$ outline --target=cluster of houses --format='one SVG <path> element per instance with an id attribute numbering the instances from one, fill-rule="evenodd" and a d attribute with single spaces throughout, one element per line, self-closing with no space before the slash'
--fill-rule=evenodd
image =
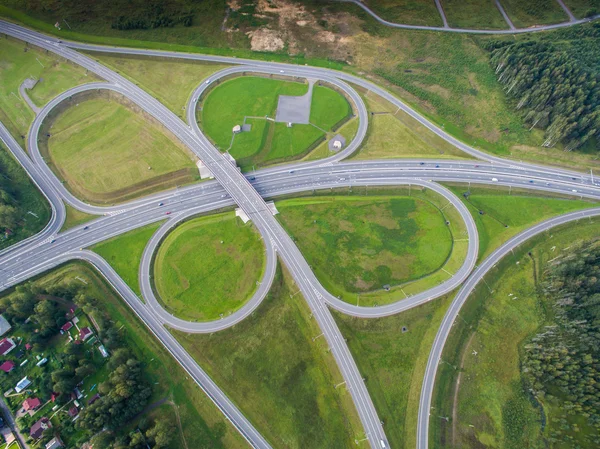
<path id="1" fill-rule="evenodd" d="M 67 336 L 69 341 L 75 344 L 83 344 L 95 335 L 89 327 L 77 327 L 78 318 L 74 316 L 60 328 L 60 333 Z M 21 407 L 17 413 L 17 418 L 26 414 L 33 417 L 37 411 L 45 405 L 38 397 L 28 397 L 22 403 Z M 82 408 L 80 401 L 84 396 L 78 387 L 71 394 L 71 400 L 67 405 L 66 413 L 71 419 L 76 420 Z M 47 429 L 53 428 L 49 417 L 43 416 L 30 426 L 29 436 L 34 440 L 39 440 Z M 0 340 L 0 355 L 5 356 L 15 349 L 18 345 L 13 338 L 5 337 Z M 33 382 L 25 375 L 15 386 L 13 390 L 15 394 L 25 393 Z M 17 366 L 14 360 L 0 360 L 0 371 L 11 373 Z M 57 434 L 53 439 L 46 443 L 45 449 L 57 449 L 65 446 Z M 0 338 L 12 328 L 6 319 L 0 314 Z M 102 357 L 107 358 L 109 354 L 105 347 L 101 344 L 97 346 Z M 48 362 L 47 358 L 38 356 L 36 366 L 41 366 Z M 99 399 L 101 395 L 97 394 L 87 401 L 89 406 Z M 53 392 L 49 401 L 54 402 L 59 395 Z M 27 342 L 24 346 L 26 351 L 30 351 L 33 347 Z M 22 351 L 15 355 L 18 360 L 23 356 Z M 51 409 L 55 412 L 59 408 L 58 404 Z M 19 365 L 24 366 L 28 361 L 27 359 Z M 7 428 L 11 436 L 12 432 Z"/>

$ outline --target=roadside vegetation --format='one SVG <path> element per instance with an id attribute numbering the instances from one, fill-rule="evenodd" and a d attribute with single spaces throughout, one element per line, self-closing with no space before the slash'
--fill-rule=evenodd
<path id="1" fill-rule="evenodd" d="M 589 368 L 574 369 L 575 362 L 584 355 L 577 339 L 564 338 L 573 317 L 565 316 L 568 322 L 563 321 L 560 302 L 563 293 L 567 294 L 570 288 L 568 278 L 564 277 L 564 289 L 548 289 L 548 285 L 563 275 L 556 271 L 569 268 L 568 261 L 593 249 L 600 227 L 598 220 L 586 220 L 548 231 L 521 246 L 497 265 L 476 289 L 463 308 L 446 345 L 437 378 L 433 404 L 437 414 L 431 418 L 432 442 L 435 447 L 457 447 L 475 448 L 483 445 L 511 448 L 539 448 L 590 447 L 598 438 L 598 430 L 586 419 L 598 411 L 583 410 L 578 403 L 580 396 L 569 389 L 584 375 L 591 372 Z M 540 372 L 536 354 L 542 339 L 553 335 L 560 338 L 543 345 L 550 353 L 566 344 L 570 349 L 560 356 L 561 366 L 555 363 L 555 358 L 549 355 L 541 365 L 549 373 L 542 388 L 533 378 Z M 574 312 L 588 314 L 586 319 L 579 322 L 578 327 L 593 325 L 593 308 L 589 308 L 582 292 L 574 301 L 582 301 L 579 307 L 568 308 Z M 578 263 L 575 276 L 584 276 L 585 263 Z M 587 284 L 597 282 L 592 276 Z M 566 372 L 572 373 L 570 382 Z"/>
<path id="2" fill-rule="evenodd" d="M 339 93 L 327 87 L 315 85 L 313 89 L 310 114 L 310 124 L 294 124 L 289 128 L 286 123 L 274 122 L 279 96 L 301 96 L 307 94 L 308 84 L 267 77 L 251 76 L 240 76 L 223 82 L 209 91 L 202 100 L 199 124 L 220 150 L 229 152 L 243 169 L 300 158 L 309 153 L 325 140 L 326 134 L 350 118 L 351 108 L 347 100 Z M 232 132 L 233 126 L 249 124 L 252 129 L 236 134 Z"/>
<path id="3" fill-rule="evenodd" d="M 38 395 L 44 399 L 43 404 L 34 416 L 25 415 L 27 423 L 36 421 L 43 416 L 49 417 L 53 425 L 52 431 L 43 433 L 43 439 L 48 440 L 58 431 L 68 448 L 79 447 L 95 433 L 98 426 L 107 428 L 97 439 L 95 448 L 136 447 L 140 432 L 152 448 L 211 447 L 245 447 L 243 440 L 232 428 L 197 386 L 185 381 L 187 377 L 184 371 L 174 364 L 170 355 L 98 274 L 86 264 L 77 262 L 65 265 L 39 277 L 8 292 L 0 299 L 2 310 L 13 323 L 15 338 L 20 347 L 14 351 L 24 351 L 25 342 L 33 345 L 28 351 L 43 352 L 49 362 L 40 366 L 30 362 L 26 368 L 18 367 L 8 375 L 17 381 L 22 377 L 18 370 L 29 370 Z M 94 335 L 81 344 L 63 344 L 72 333 L 76 339 L 79 333 L 75 326 L 60 335 L 59 328 L 71 315 L 70 308 L 75 308 L 79 328 L 89 327 Z M 79 410 L 79 417 L 74 423 L 65 411 L 76 405 L 69 394 L 78 378 L 84 381 L 78 388 L 87 397 L 78 400 L 86 406 Z M 102 343 L 110 355 L 104 359 L 96 347 Z M 55 403 L 44 401 L 53 393 L 59 393 Z M 57 404 L 64 408 L 63 412 L 56 412 L 51 409 Z M 9 399 L 11 403 L 21 403 L 25 397 Z M 162 408 L 149 412 L 154 404 L 165 404 Z M 97 392 L 99 396 L 90 406 L 88 402 Z M 110 403 L 113 413 L 102 412 Z M 119 383 L 127 380 L 128 388 L 123 388 Z M 123 408 L 119 401 L 127 401 L 127 407 Z M 76 370 L 74 375 L 67 375 L 70 369 Z M 80 364 L 72 369 L 73 361 Z M 174 411 L 178 419 L 172 419 Z"/>
<path id="4" fill-rule="evenodd" d="M 95 76 L 87 73 L 80 67 L 67 62 L 52 54 L 48 54 L 40 49 L 15 39 L 2 36 L 0 48 L 0 95 L 0 120 L 6 127 L 17 141 L 25 148 L 25 139 L 30 125 L 34 118 L 34 113 L 20 94 L 19 88 L 26 79 L 32 77 L 40 81 L 30 90 L 25 91 L 36 105 L 40 107 L 59 94 L 68 89 L 84 83 L 98 81 Z"/>
<path id="5" fill-rule="evenodd" d="M 154 260 L 153 279 L 158 298 L 167 310 L 179 318 L 196 321 L 211 321 L 231 313 L 243 306 L 251 297 L 262 277 L 265 263 L 265 249 L 261 238 L 251 222 L 244 224 L 231 212 L 195 218 L 185 222 L 177 227 L 165 237 L 158 249 Z"/>
<path id="6" fill-rule="evenodd" d="M 469 187 L 463 186 L 450 186 L 451 190 L 461 198 L 472 214 L 476 224 L 479 236 L 479 260 L 485 258 L 494 250 L 513 236 L 535 224 L 555 216 L 573 211 L 597 206 L 597 202 L 584 200 L 577 200 L 570 197 L 555 197 L 538 192 L 502 188 L 480 187 Z"/>
<path id="7" fill-rule="evenodd" d="M 443 23 L 435 4 L 433 1 L 423 0 L 369 0 L 366 5 L 383 19 L 393 22 L 415 25 L 442 26 Z"/>
<path id="8" fill-rule="evenodd" d="M 369 126 L 365 140 L 355 156 L 358 159 L 411 158 L 467 158 L 471 157 L 429 130 L 407 114 L 376 94 L 367 91 L 364 96 L 365 104 L 369 113 Z"/>
<path id="9" fill-rule="evenodd" d="M 365 437 L 349 393 L 343 387 L 333 388 L 343 380 L 323 338 L 312 340 L 321 332 L 303 298 L 287 273 L 278 269 L 271 291 L 255 313 L 234 327 L 211 335 L 189 334 L 173 331 L 177 339 L 233 401 L 273 447 L 302 448 L 356 448 L 355 440 Z"/>
<path id="10" fill-rule="evenodd" d="M 449 25 L 450 27 L 477 29 L 507 29 L 508 25 L 502 16 L 495 4 L 494 0 L 442 0 L 441 2 Z"/>
<path id="11" fill-rule="evenodd" d="M 514 25 L 518 28 L 526 28 L 535 25 L 549 24 L 563 22 L 569 19 L 557 1 L 553 0 L 529 0 L 524 2 L 517 0 L 502 0 L 502 4 L 506 12 L 509 16 Z"/>
<path id="12" fill-rule="evenodd" d="M 324 191 L 315 196 L 278 201 L 277 206 L 280 213 L 277 217 L 297 244 L 318 278 L 330 293 L 348 302 L 364 305 L 375 305 L 402 299 L 430 281 L 429 276 L 436 273 L 448 263 L 452 264 L 451 272 L 461 264 L 467 242 L 454 242 L 454 229 L 445 223 L 448 218 L 460 230 L 459 216 L 454 217 L 448 207 L 443 213 L 436 201 L 442 202 L 436 194 L 429 194 L 418 189 L 399 188 L 392 190 L 375 190 L 365 197 L 366 190 L 358 190 L 352 195 L 326 195 Z M 435 275 L 434 285 L 440 281 Z"/>
<path id="13" fill-rule="evenodd" d="M 138 277 L 142 254 L 149 240 L 162 223 L 155 223 L 133 230 L 99 243 L 90 248 L 104 258 L 137 295 L 141 298 L 141 292 Z"/>
<path id="14" fill-rule="evenodd" d="M 59 232 L 63 232 L 69 229 L 92 220 L 99 217 L 97 215 L 89 214 L 81 211 L 67 204 L 65 205 L 66 211 L 66 217 L 63 226 Z"/>
<path id="15" fill-rule="evenodd" d="M 78 198 L 100 204 L 114 204 L 145 194 L 195 181 L 199 178 L 194 159 L 187 149 L 152 119 L 133 110 L 116 94 L 94 94 L 72 99 L 61 107 L 52 118 L 48 118 L 41 133 L 44 137 L 39 148 L 45 156 L 49 156 L 51 167 L 57 175 Z"/>
<path id="16" fill-rule="evenodd" d="M 5 248 L 33 235 L 42 230 L 51 218 L 51 207 L 21 166 L 4 146 L 0 143 L 0 249 Z"/>
<path id="17" fill-rule="evenodd" d="M 163 58 L 110 54 L 98 52 L 89 52 L 90 56 L 133 81 L 156 98 L 181 118 L 187 121 L 185 109 L 190 96 L 194 89 L 213 73 L 228 67 L 228 65 L 205 62 L 201 62 L 170 58 Z"/>
<path id="18" fill-rule="evenodd" d="M 334 317 L 348 343 L 349 348 L 362 376 L 366 379 L 367 388 L 380 418 L 384 423 L 384 430 L 390 443 L 390 447 L 409 449 L 416 447 L 416 431 L 420 392 L 429 352 L 441 320 L 454 294 L 450 294 L 420 306 L 390 317 L 373 319 L 360 319 L 334 312 Z"/>
<path id="19" fill-rule="evenodd" d="M 585 17 L 589 17 L 594 15 L 600 13 L 600 2 L 597 0 L 564 0 L 564 2 L 569 8 L 575 17 L 580 19 Z"/>
<path id="20" fill-rule="evenodd" d="M 168 27 L 125 31 L 111 28 L 113 10 L 100 12 L 90 20 L 89 14 L 81 21 L 80 11 L 61 3 L 59 16 L 68 20 L 72 30 L 65 26 L 58 32 L 54 27 L 57 14 L 11 0 L 1 0 L 0 13 L 62 37 L 101 43 L 227 55 L 332 67 L 369 77 L 388 89 L 456 137 L 469 144 L 498 155 L 578 168 L 599 167 L 594 154 L 565 152 L 560 144 L 555 148 L 541 148 L 544 138 L 542 130 L 524 126 L 521 115 L 506 98 L 502 86 L 498 84 L 484 43 L 497 38 L 449 33 L 438 33 L 393 29 L 381 25 L 354 4 L 336 2 L 276 0 L 263 3 L 243 2 L 228 14 L 225 0 L 213 0 L 192 7 L 196 12 L 189 28 L 180 23 Z M 437 10 L 432 1 L 393 3 L 384 2 L 380 5 L 393 9 L 410 23 L 413 16 L 426 20 L 433 18 L 441 24 Z M 541 10 L 544 17 L 558 14 L 561 21 L 566 17 L 555 0 L 541 0 L 532 2 L 513 2 L 518 11 L 522 8 Z M 514 36 L 517 42 L 546 39 L 564 40 L 558 30 L 552 32 Z M 470 16 L 487 15 L 491 7 L 482 1 L 480 9 Z M 595 25 L 588 24 L 568 29 L 585 30 Z M 10 8 L 27 11 L 28 15 Z M 370 6 L 377 9 L 377 4 L 371 2 Z M 586 0 L 572 0 L 583 4 Z M 125 11 L 137 6 L 129 5 Z"/>

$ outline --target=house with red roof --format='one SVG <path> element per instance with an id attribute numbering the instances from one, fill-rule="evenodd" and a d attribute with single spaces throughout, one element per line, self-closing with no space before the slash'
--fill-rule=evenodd
<path id="1" fill-rule="evenodd" d="M 90 328 L 88 327 L 83 327 L 85 328 L 81 328 L 79 332 L 80 340 L 84 341 L 91 336 L 92 336 L 92 332 Z"/>
<path id="2" fill-rule="evenodd" d="M 34 439 L 39 439 L 42 435 L 44 431 L 52 427 L 52 425 L 50 421 L 47 417 L 43 417 L 31 426 L 30 431 L 30 436 Z"/>
<path id="3" fill-rule="evenodd" d="M 67 332 L 73 327 L 73 323 L 71 321 L 67 321 L 61 328 L 61 333 L 65 333 Z"/>
<path id="4" fill-rule="evenodd" d="M 22 405 L 24 410 L 30 412 L 34 411 L 40 407 L 41 405 L 41 401 L 37 398 L 29 398 L 24 401 Z"/>
<path id="5" fill-rule="evenodd" d="M 0 364 L 0 370 L 5 371 L 3 372 L 8 373 L 10 372 L 14 369 L 15 365 L 16 364 L 12 361 L 8 360 Z"/>
<path id="6" fill-rule="evenodd" d="M 79 410 L 75 405 L 68 410 L 68 414 L 71 418 L 75 418 L 79 414 Z"/>
<path id="7" fill-rule="evenodd" d="M 0 341 L 0 354 L 5 355 L 12 351 L 16 346 L 15 342 L 10 338 L 5 338 Z"/>
<path id="8" fill-rule="evenodd" d="M 25 345 L 25 349 L 27 350 L 31 350 L 32 349 L 32 345 L 30 343 L 26 343 Z"/>

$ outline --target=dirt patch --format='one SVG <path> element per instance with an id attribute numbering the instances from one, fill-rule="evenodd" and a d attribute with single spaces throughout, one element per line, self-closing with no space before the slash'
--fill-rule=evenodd
<path id="1" fill-rule="evenodd" d="M 257 30 L 248 32 L 247 34 L 250 39 L 251 44 L 251 48 L 253 51 L 270 52 L 274 52 L 282 50 L 285 45 L 284 41 L 276 31 L 266 28 L 262 28 Z"/>

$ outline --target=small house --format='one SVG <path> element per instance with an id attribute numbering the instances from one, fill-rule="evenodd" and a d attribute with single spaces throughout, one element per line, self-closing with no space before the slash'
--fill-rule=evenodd
<path id="1" fill-rule="evenodd" d="M 22 403 L 23 410 L 28 411 L 33 411 L 37 409 L 41 406 L 41 401 L 37 398 L 28 398 Z"/>
<path id="2" fill-rule="evenodd" d="M 47 443 L 46 442 L 45 449 L 58 449 L 64 447 L 64 445 L 62 442 L 59 437 L 54 437 L 54 438 Z"/>
<path id="3" fill-rule="evenodd" d="M 81 328 L 79 332 L 79 336 L 81 341 L 84 341 L 91 336 L 92 336 L 92 332 L 90 328 L 88 327 L 83 327 L 85 328 Z"/>
<path id="4" fill-rule="evenodd" d="M 20 393 L 24 390 L 30 385 L 31 385 L 31 381 L 26 377 L 25 377 L 19 381 L 16 385 L 15 390 L 16 393 Z"/>
<path id="5" fill-rule="evenodd" d="M 11 352 L 16 346 L 15 342 L 10 338 L 5 338 L 0 341 L 0 354 L 5 355 Z"/>
<path id="6" fill-rule="evenodd" d="M 0 336 L 1 336 L 7 333 L 11 328 L 11 326 L 9 322 L 0 314 Z"/>
<path id="7" fill-rule="evenodd" d="M 0 364 L 0 370 L 5 371 L 3 372 L 8 373 L 10 372 L 14 369 L 15 365 L 16 364 L 12 361 L 8 360 Z"/>
<path id="8" fill-rule="evenodd" d="M 43 417 L 31 426 L 30 431 L 30 436 L 34 439 L 39 439 L 42 435 L 44 431 L 52 427 L 52 425 L 50 421 L 47 417 Z"/>

